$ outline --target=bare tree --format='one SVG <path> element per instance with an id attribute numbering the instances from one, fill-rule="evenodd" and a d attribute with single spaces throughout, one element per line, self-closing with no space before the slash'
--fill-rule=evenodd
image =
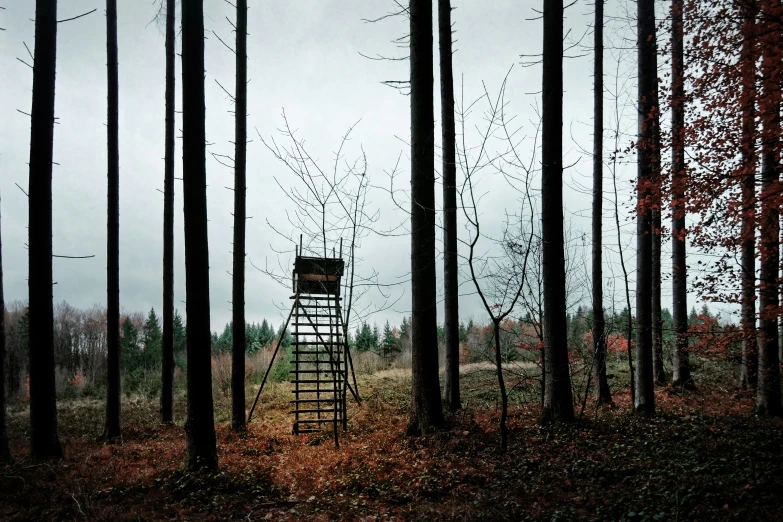
<path id="1" fill-rule="evenodd" d="M 174 195 L 175 145 L 175 51 L 175 30 L 176 0 L 166 0 L 165 15 L 165 53 L 166 59 L 165 100 L 165 142 L 164 173 L 163 276 L 162 350 L 161 423 L 174 423 L 173 399 L 174 361 Z"/>
<path id="2" fill-rule="evenodd" d="M 443 158 L 442 174 L 443 178 L 443 215 L 444 297 L 445 369 L 443 395 L 443 401 L 448 408 L 453 411 L 461 408 L 459 377 L 459 359 L 458 266 L 456 174 L 456 159 L 454 93 L 452 61 L 452 28 L 451 13 L 452 9 L 450 0 L 438 0 L 439 54 L 440 59 L 441 115 Z"/>
<path id="3" fill-rule="evenodd" d="M 247 0 L 237 0 L 236 44 L 236 84 L 235 107 L 235 141 L 234 228 L 233 259 L 232 281 L 233 285 L 232 314 L 232 337 L 233 341 L 232 352 L 232 429 L 239 431 L 245 430 L 245 352 L 246 348 L 245 293 L 245 264 L 246 250 L 245 246 L 246 212 L 247 93 Z"/>
<path id="4" fill-rule="evenodd" d="M 565 298 L 565 277 L 563 241 L 562 154 L 563 65 L 563 26 L 564 8 L 562 0 L 544 0 L 543 23 L 544 27 L 543 46 L 543 74 L 542 169 L 541 210 L 543 250 L 544 342 L 546 380 L 541 422 L 567 422 L 573 420 L 573 399 L 568 362 Z"/>
<path id="5" fill-rule="evenodd" d="M 491 155 L 486 148 L 498 129 L 505 129 L 505 90 L 508 76 L 506 76 L 495 100 L 491 99 L 486 89 L 481 99 L 486 101 L 488 108 L 484 115 L 486 127 L 474 158 L 469 157 L 469 149 L 466 143 L 465 124 L 470 107 L 461 106 L 459 117 L 461 123 L 463 144 L 460 150 L 460 163 L 464 176 L 460 197 L 469 237 L 468 242 L 469 253 L 467 261 L 472 282 L 493 326 L 494 358 L 495 368 L 501 399 L 501 415 L 499 423 L 502 450 L 506 452 L 508 445 L 508 431 L 506 423 L 508 407 L 508 395 L 505 383 L 500 333 L 502 322 L 514 312 L 526 286 L 526 275 L 534 237 L 532 224 L 535 218 L 535 211 L 530 194 L 530 176 L 532 169 L 515 162 L 519 157 L 513 142 L 509 141 L 511 159 L 508 164 L 522 167 L 525 171 L 524 188 L 519 189 L 524 196 L 521 202 L 522 210 L 518 216 L 507 217 L 501 238 L 494 239 L 482 229 L 476 187 L 479 183 L 478 174 L 487 167 L 495 166 L 496 161 L 501 160 L 508 154 Z M 495 248 L 487 247 L 481 252 L 476 251 L 482 238 L 487 242 L 495 244 Z M 529 211 L 530 228 L 526 230 L 525 206 Z M 518 223 L 518 230 L 510 229 L 510 222 L 514 217 Z M 495 168 L 502 174 L 507 174 L 500 168 Z"/>
<path id="6" fill-rule="evenodd" d="M 29 220 L 29 352 L 31 447 L 31 455 L 36 458 L 62 457 L 62 451 L 57 432 L 57 421 L 53 335 L 52 257 L 52 184 L 56 54 L 57 17 L 57 0 L 36 0 L 35 37 L 35 57 L 33 69 L 33 82 L 28 196 Z"/>
<path id="7" fill-rule="evenodd" d="M 291 205 L 291 210 L 285 213 L 291 232 L 286 233 L 278 223 L 266 222 L 271 230 L 290 244 L 299 244 L 301 235 L 302 252 L 328 257 L 330 244 L 333 250 L 347 238 L 347 244 L 341 254 L 345 260 L 345 273 L 343 277 L 343 295 L 348 297 L 341 308 L 344 326 L 348 330 L 356 323 L 360 323 L 373 313 L 388 308 L 388 302 L 377 306 L 361 302 L 370 289 L 389 288 L 379 283 L 376 270 L 363 271 L 361 265 L 360 247 L 362 240 L 375 231 L 373 227 L 379 216 L 379 212 L 370 213 L 367 209 L 367 200 L 371 187 L 367 166 L 367 159 L 363 149 L 357 156 L 349 160 L 347 149 L 357 123 L 350 127 L 342 137 L 330 169 L 319 163 L 311 154 L 304 141 L 295 135 L 284 110 L 282 135 L 290 141 L 288 146 L 280 144 L 273 138 L 264 138 L 259 134 L 261 141 L 295 178 L 295 183 L 275 177 L 276 182 Z M 286 288 L 290 288 L 290 255 L 295 252 L 291 250 L 278 250 L 278 267 L 251 265 Z M 386 298 L 391 294 L 382 294 Z"/>
<path id="8" fill-rule="evenodd" d="M 209 288 L 209 267 L 205 155 L 206 151 L 205 118 L 203 0 L 190 0 L 182 4 L 182 71 L 183 93 L 183 182 L 185 238 L 187 335 L 187 369 L 188 416 L 186 424 L 187 443 L 187 467 L 193 470 L 213 470 L 217 468 L 216 440 L 212 394 L 210 315 Z"/>
<path id="9" fill-rule="evenodd" d="M 119 274 L 119 164 L 118 109 L 118 58 L 117 35 L 117 9 L 116 0 L 106 0 L 107 32 L 108 115 L 107 120 L 108 149 L 107 256 L 107 388 L 106 415 L 103 438 L 110 441 L 122 436 L 121 421 L 120 357 L 120 323 Z"/>
<path id="10" fill-rule="evenodd" d="M 636 411 L 651 414 L 655 412 L 652 349 L 651 309 L 652 279 L 652 226 L 651 213 L 647 208 L 650 197 L 653 172 L 653 154 L 652 145 L 655 131 L 651 116 L 654 110 L 654 93 L 657 89 L 657 74 L 654 57 L 656 50 L 654 0 L 638 0 L 637 5 L 637 37 L 639 134 L 637 146 L 638 154 L 637 258 L 636 305 L 636 392 L 634 404 Z"/>
<path id="11" fill-rule="evenodd" d="M 434 144 L 432 3 L 424 0 L 410 0 L 409 7 L 410 35 L 410 99 L 411 121 L 411 275 L 412 311 L 411 318 L 412 368 L 412 387 L 410 411 L 406 433 L 412 435 L 425 433 L 443 425 L 443 417 L 438 372 L 436 287 L 435 200 Z"/>
<path id="12" fill-rule="evenodd" d="M 594 126 L 592 226 L 592 296 L 593 318 L 593 346 L 595 357 L 593 368 L 596 385 L 595 391 L 597 404 L 612 403 L 611 393 L 607 382 L 606 363 L 607 348 L 606 341 L 606 328 L 603 301 L 602 241 L 603 167 L 603 110 L 604 106 L 603 91 L 603 70 L 604 44 L 603 40 L 604 20 L 604 0 L 595 0 L 594 42 L 595 55 L 594 62 Z"/>

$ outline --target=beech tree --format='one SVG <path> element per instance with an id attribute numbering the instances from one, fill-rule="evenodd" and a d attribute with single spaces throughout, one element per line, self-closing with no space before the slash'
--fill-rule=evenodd
<path id="1" fill-rule="evenodd" d="M 748 0 L 748 5 L 741 12 L 743 21 L 741 32 L 742 43 L 741 54 L 741 83 L 740 108 L 742 116 L 741 153 L 740 179 L 741 183 L 741 204 L 744 211 L 741 220 L 741 281 L 742 291 L 741 304 L 742 308 L 741 323 L 743 344 L 740 381 L 743 388 L 754 388 L 757 383 L 758 357 L 755 292 L 756 282 L 755 234 L 756 230 L 756 191 L 755 184 L 757 157 L 755 145 L 756 129 L 756 36 L 756 15 L 755 0 Z"/>
<path id="2" fill-rule="evenodd" d="M 183 183 L 186 279 L 187 394 L 188 398 L 186 427 L 187 439 L 187 466 L 192 470 L 217 470 L 217 457 L 212 394 L 208 235 L 207 230 L 205 100 L 204 75 L 204 37 L 203 0 L 190 0 L 182 4 L 182 73 L 183 95 Z"/>
<path id="3" fill-rule="evenodd" d="M 637 146 L 638 162 L 637 196 L 638 200 L 637 223 L 636 327 L 636 392 L 634 404 L 636 411 L 653 414 L 655 409 L 654 400 L 652 346 L 652 331 L 651 327 L 652 315 L 651 305 L 652 285 L 652 220 L 648 204 L 650 200 L 653 171 L 653 142 L 655 129 L 651 118 L 655 109 L 655 92 L 657 88 L 657 77 L 654 55 L 656 51 L 655 30 L 654 0 L 637 0 L 637 37 L 639 133 Z"/>
<path id="4" fill-rule="evenodd" d="M 438 0 L 439 55 L 440 59 L 441 116 L 443 156 L 442 170 L 443 196 L 444 280 L 444 339 L 446 363 L 444 377 L 443 400 L 446 406 L 453 411 L 461 408 L 459 377 L 459 324 L 458 301 L 459 296 L 458 279 L 458 255 L 457 228 L 456 159 L 454 90 L 452 64 L 452 39 L 451 4 L 450 0 Z"/>
<path id="5" fill-rule="evenodd" d="M 176 0 L 166 0 L 165 9 L 165 59 L 166 63 L 165 94 L 165 140 L 164 173 L 163 262 L 163 301 L 162 324 L 162 378 L 161 401 L 161 423 L 174 423 L 173 402 L 174 356 L 174 200 L 175 140 L 175 39 L 176 35 L 175 19 Z"/>
<path id="6" fill-rule="evenodd" d="M 687 174 L 685 162 L 685 102 L 684 81 L 683 0 L 672 0 L 671 17 L 672 86 L 671 90 L 672 122 L 671 140 L 672 144 L 671 189 L 672 231 L 672 314 L 675 339 L 672 361 L 672 378 L 675 385 L 692 385 L 688 355 L 687 265 L 686 250 L 686 198 Z"/>
<path id="7" fill-rule="evenodd" d="M 107 392 L 106 415 L 103 438 L 110 440 L 121 437 L 120 342 L 119 258 L 119 137 L 118 114 L 118 57 L 117 34 L 117 0 L 106 0 L 107 32 L 108 113 L 107 118 L 108 157 L 107 226 Z"/>
<path id="8" fill-rule="evenodd" d="M 594 120 L 593 181 L 592 220 L 592 296 L 593 318 L 593 346 L 595 360 L 593 364 L 594 379 L 596 384 L 595 393 L 596 401 L 600 404 L 611 403 L 612 399 L 607 379 L 606 366 L 606 328 L 603 304 L 602 248 L 603 186 L 603 127 L 604 123 L 603 112 L 604 107 L 603 90 L 603 67 L 604 47 L 603 40 L 604 18 L 604 0 L 595 0 L 594 38 Z"/>
<path id="9" fill-rule="evenodd" d="M 235 159 L 233 267 L 232 278 L 233 288 L 232 311 L 233 318 L 232 375 L 232 429 L 240 431 L 245 429 L 245 356 L 246 344 L 245 311 L 245 249 L 246 201 L 247 97 L 247 0 L 237 0 L 236 44 L 236 84 L 235 107 Z"/>
<path id="10" fill-rule="evenodd" d="M 57 420 L 53 334 L 52 215 L 52 185 L 57 19 L 57 0 L 36 0 L 35 35 L 35 58 L 33 68 L 33 81 L 28 196 L 29 220 L 28 228 L 29 288 L 29 356 L 31 444 L 31 456 L 35 458 L 62 457 L 62 451 L 57 432 Z"/>
<path id="11" fill-rule="evenodd" d="M 425 433 L 444 425 L 438 373 L 435 250 L 435 204 L 434 143 L 432 2 L 422 0 L 410 0 L 408 12 L 410 27 L 410 99 L 411 121 L 411 291 L 412 295 L 411 316 L 412 385 L 410 413 L 406 433 L 412 435 Z"/>
<path id="12" fill-rule="evenodd" d="M 563 175 L 562 152 L 563 86 L 563 0 L 544 0 L 543 22 L 542 149 L 542 185 L 541 194 L 543 298 L 544 304 L 544 332 L 545 372 L 544 401 L 541 417 L 542 422 L 567 422 L 573 420 L 573 398 L 569 373 L 566 320 L 566 300 L 565 257 L 563 243 Z"/>
<path id="13" fill-rule="evenodd" d="M 780 231 L 778 198 L 780 183 L 780 153 L 781 121 L 780 117 L 781 99 L 781 52 L 780 28 L 768 19 L 782 13 L 779 2 L 769 0 L 764 2 L 761 25 L 764 48 L 761 63 L 761 82 L 762 96 L 760 101 L 762 133 L 761 150 L 762 155 L 761 176 L 761 208 L 759 246 L 760 263 L 759 284 L 759 325 L 760 337 L 756 407 L 756 412 L 761 415 L 778 416 L 782 414 L 778 346 Z"/>
<path id="14" fill-rule="evenodd" d="M 657 384 L 664 384 L 666 380 L 663 363 L 662 308 L 661 301 L 661 260 L 662 238 L 661 230 L 662 180 L 660 115 L 660 109 L 657 78 L 658 64 L 658 50 L 656 45 L 653 55 L 653 68 L 655 76 L 655 88 L 653 94 L 654 109 L 650 119 L 653 129 L 651 145 L 652 161 L 652 179 L 651 198 L 649 202 L 649 209 L 651 216 L 651 248 L 652 252 L 651 267 L 652 271 L 651 288 L 651 323 L 653 380 Z"/>

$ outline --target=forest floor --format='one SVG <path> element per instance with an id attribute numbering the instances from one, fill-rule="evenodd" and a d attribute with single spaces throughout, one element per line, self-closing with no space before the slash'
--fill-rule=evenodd
<path id="1" fill-rule="evenodd" d="M 392 373 L 360 378 L 363 406 L 351 405 L 349 427 L 336 450 L 330 434 L 291 436 L 287 384 L 276 385 L 262 395 L 262 403 L 245 435 L 236 436 L 225 421 L 225 402 L 217 402 L 219 473 L 210 476 L 184 474 L 184 397 L 178 397 L 176 426 L 161 426 L 157 421 L 158 401 L 130 400 L 123 403 L 124 437 L 121 444 L 106 445 L 95 442 L 102 428 L 103 404 L 97 400 L 62 401 L 59 407 L 59 428 L 66 458 L 41 464 L 28 460 L 27 410 L 11 410 L 9 423 L 14 463 L 0 468 L 0 520 L 635 520 L 780 520 L 783 512 L 783 420 L 760 419 L 752 415 L 753 397 L 732 387 L 703 382 L 696 391 L 681 392 L 666 386 L 656 389 L 657 415 L 650 419 L 629 413 L 628 388 L 614 388 L 615 406 L 598 408 L 589 400 L 581 421 L 565 428 L 541 428 L 536 423 L 540 405 L 511 400 L 509 452 L 502 454 L 499 446 L 495 386 L 491 373 L 477 372 L 462 375 L 466 409 L 449 419 L 447 428 L 424 437 L 404 437 L 410 378 Z"/>

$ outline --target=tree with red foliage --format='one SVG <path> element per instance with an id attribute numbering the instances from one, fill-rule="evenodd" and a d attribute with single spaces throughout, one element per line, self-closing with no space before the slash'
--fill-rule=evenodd
<path id="1" fill-rule="evenodd" d="M 780 138 L 780 77 L 782 72 L 780 32 L 783 27 L 780 1 L 726 0 L 718 3 L 688 3 L 687 30 L 692 42 L 689 102 L 690 121 L 686 129 L 686 140 L 699 144 L 692 157 L 697 167 L 688 181 L 691 194 L 700 196 L 688 199 L 689 208 L 696 216 L 696 223 L 689 232 L 694 246 L 709 253 L 719 252 L 718 257 L 694 282 L 702 296 L 714 300 L 741 304 L 743 339 L 742 385 L 753 386 L 756 374 L 755 288 L 758 292 L 759 341 L 757 410 L 760 414 L 781 415 L 778 331 L 780 280 L 779 276 Z M 756 192 L 757 142 L 762 158 L 760 192 Z M 755 257 L 760 259 L 760 271 L 756 280 Z M 756 77 L 762 78 L 760 91 L 755 90 Z M 733 261 L 738 253 L 742 254 L 741 264 Z M 756 113 L 761 126 L 755 127 Z"/>

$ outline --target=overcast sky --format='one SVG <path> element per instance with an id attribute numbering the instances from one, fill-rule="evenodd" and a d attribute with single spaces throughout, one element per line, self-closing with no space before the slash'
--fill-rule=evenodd
<path id="1" fill-rule="evenodd" d="M 410 135 L 408 98 L 380 82 L 408 79 L 408 62 L 372 61 L 358 54 L 397 56 L 406 54 L 390 41 L 407 33 L 407 21 L 400 17 L 369 25 L 362 19 L 375 18 L 395 9 L 389 0 L 307 0 L 268 2 L 249 1 L 248 61 L 248 204 L 247 255 L 252 263 L 278 265 L 278 251 L 294 247 L 270 231 L 267 220 L 289 235 L 297 235 L 285 219 L 286 199 L 283 191 L 297 182 L 260 142 L 255 128 L 265 137 L 279 136 L 282 109 L 314 156 L 328 164 L 348 127 L 359 120 L 346 154 L 354 158 L 363 146 L 369 163 L 368 173 L 375 185 L 389 187 L 388 173 L 401 155 L 401 181 L 408 188 L 409 156 L 406 144 Z M 106 302 L 106 59 L 104 6 L 99 0 L 60 1 L 58 19 L 68 18 L 96 8 L 96 13 L 58 26 L 56 105 L 53 196 L 54 252 L 61 255 L 96 255 L 90 260 L 54 260 L 54 299 L 82 308 Z M 124 312 L 160 310 L 162 301 L 162 249 L 165 55 L 163 33 L 153 21 L 158 7 L 151 1 L 118 1 L 120 118 L 120 271 L 121 305 Z M 493 0 L 454 0 L 455 45 L 454 70 L 457 99 L 473 100 L 482 93 L 482 82 L 495 95 L 511 66 L 506 98 L 523 135 L 533 136 L 538 119 L 534 107 L 540 104 L 541 66 L 523 67 L 519 64 L 542 50 L 541 1 Z M 7 302 L 27 297 L 27 197 L 14 185 L 28 186 L 30 119 L 16 110 L 30 112 L 32 70 L 16 58 L 31 62 L 23 43 L 34 49 L 34 1 L 9 0 L 0 14 L 0 89 L 2 93 L 0 151 L 4 277 Z M 592 136 L 592 53 L 576 47 L 565 61 L 564 164 L 573 166 L 566 170 L 565 213 L 577 237 L 589 232 L 590 151 Z M 230 23 L 236 15 L 224 0 L 205 0 L 207 135 L 211 152 L 233 155 L 233 119 L 231 102 L 215 81 L 234 91 L 234 56 L 211 32 L 233 45 Z M 233 173 L 207 155 L 212 329 L 219 330 L 230 320 L 232 208 Z M 410 267 L 409 238 L 370 236 L 363 241 L 360 252 L 365 269 L 373 266 L 383 284 L 403 280 Z M 265 317 L 279 324 L 290 292 L 248 264 L 247 277 L 247 320 L 258 321 Z M 493 235 L 499 233 L 505 210 L 516 211 L 519 197 L 500 176 L 482 178 L 481 218 Z M 620 88 L 624 97 L 633 96 L 633 53 L 608 50 L 606 58 L 606 127 L 613 130 L 616 56 L 623 52 L 631 61 L 621 66 Z M 181 182 L 177 182 L 175 225 L 175 304 L 184 315 L 184 259 Z M 410 308 L 410 290 L 405 285 L 389 290 L 389 301 L 376 293 L 369 296 L 376 306 L 395 304 L 370 320 L 397 323 Z M 379 230 L 406 219 L 382 189 L 372 190 L 367 207 L 380 212 Z M 568 10 L 566 26 L 569 41 L 577 40 L 591 27 L 592 3 L 580 2 Z M 616 18 L 608 29 L 618 46 L 633 47 L 633 24 Z M 483 313 L 469 285 L 462 284 L 461 316 L 483 319 Z M 616 256 L 608 252 L 606 292 L 620 289 Z M 611 199 L 605 203 L 605 242 L 617 245 Z M 620 168 L 621 201 L 627 204 L 633 164 Z M 635 113 L 622 107 L 622 132 L 635 131 Z M 436 128 L 440 117 L 437 67 L 435 72 Z M 624 9 L 608 3 L 608 12 L 620 19 Z M 524 142 L 521 150 L 529 156 L 534 150 L 532 139 Z M 606 130 L 606 151 L 613 147 L 613 131 Z M 181 150 L 177 148 L 177 177 L 181 177 Z M 632 250 L 625 263 L 636 266 Z M 664 285 L 664 303 L 668 303 L 668 284 Z M 472 124 L 482 125 L 478 111 Z M 623 242 L 630 244 L 631 234 L 624 233 Z M 582 43 L 591 46 L 590 34 Z"/>

